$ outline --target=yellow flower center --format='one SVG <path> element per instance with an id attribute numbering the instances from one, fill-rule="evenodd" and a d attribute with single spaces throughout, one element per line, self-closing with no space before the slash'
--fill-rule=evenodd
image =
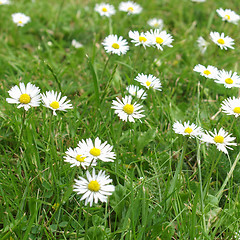
<path id="1" fill-rule="evenodd" d="M 204 70 L 203 74 L 204 73 L 206 75 L 208 75 L 212 73 L 208 70 Z"/>
<path id="2" fill-rule="evenodd" d="M 140 43 L 141 42 L 146 42 L 147 40 L 145 37 L 141 36 L 139 38 Z"/>
<path id="3" fill-rule="evenodd" d="M 114 43 L 113 42 L 112 47 L 115 49 L 119 49 L 120 46 L 118 45 L 120 44 Z"/>
<path id="4" fill-rule="evenodd" d="M 156 37 L 156 42 L 159 44 L 163 43 L 163 39 L 159 37 Z"/>
<path id="5" fill-rule="evenodd" d="M 102 10 L 103 12 L 107 12 L 107 8 L 103 7 Z"/>
<path id="6" fill-rule="evenodd" d="M 226 15 L 223 17 L 227 19 L 230 20 L 230 16 L 229 15 Z"/>
<path id="7" fill-rule="evenodd" d="M 236 107 L 233 109 L 234 113 L 240 114 L 240 107 Z"/>
<path id="8" fill-rule="evenodd" d="M 154 27 L 158 27 L 159 25 L 160 24 L 156 23 L 155 22 Z"/>
<path id="9" fill-rule="evenodd" d="M 129 115 L 130 115 L 134 112 L 134 108 L 133 105 L 129 104 L 126 104 L 123 108 L 124 112 L 128 114 Z"/>
<path id="10" fill-rule="evenodd" d="M 217 143 L 223 143 L 224 142 L 224 138 L 225 137 L 218 135 L 214 137 L 214 141 Z"/>
<path id="11" fill-rule="evenodd" d="M 97 148 L 93 147 L 90 151 L 90 154 L 94 156 L 99 156 L 101 154 L 101 150 Z"/>
<path id="12" fill-rule="evenodd" d="M 224 39 L 221 39 L 221 38 L 216 41 L 220 44 L 224 44 L 225 43 Z"/>
<path id="13" fill-rule="evenodd" d="M 184 133 L 190 134 L 193 130 L 192 128 L 188 127 L 184 130 Z"/>
<path id="14" fill-rule="evenodd" d="M 59 107 L 59 102 L 55 101 L 54 101 L 50 104 L 50 108 L 51 107 L 54 109 L 58 109 Z"/>
<path id="15" fill-rule="evenodd" d="M 233 84 L 233 80 L 231 78 L 227 78 L 226 80 L 225 78 L 225 83 L 229 84 Z"/>
<path id="16" fill-rule="evenodd" d="M 147 81 L 146 80 L 146 85 L 149 87 L 151 84 L 151 82 Z"/>
<path id="17" fill-rule="evenodd" d="M 27 94 L 22 94 L 19 99 L 20 103 L 27 104 L 31 101 L 31 97 Z"/>
<path id="18" fill-rule="evenodd" d="M 77 155 L 76 158 L 76 160 L 80 162 L 84 162 L 84 159 L 87 157 L 82 157 L 82 155 Z"/>
<path id="19" fill-rule="evenodd" d="M 17 22 L 20 24 L 24 23 L 20 20 Z"/>
<path id="20" fill-rule="evenodd" d="M 133 7 L 129 7 L 127 10 L 130 12 L 133 12 L 134 8 L 133 10 Z"/>
<path id="21" fill-rule="evenodd" d="M 88 188 L 91 192 L 92 191 L 96 192 L 100 190 L 100 184 L 95 180 L 91 181 L 90 181 L 88 185 Z"/>

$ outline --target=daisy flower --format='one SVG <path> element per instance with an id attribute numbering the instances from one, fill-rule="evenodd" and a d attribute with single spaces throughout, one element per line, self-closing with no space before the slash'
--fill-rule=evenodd
<path id="1" fill-rule="evenodd" d="M 142 7 L 138 4 L 134 2 L 130 1 L 126 1 L 128 2 L 121 2 L 119 5 L 119 10 L 122 11 L 126 12 L 129 14 L 127 15 L 133 14 L 137 14 L 141 13 L 142 9 Z"/>
<path id="2" fill-rule="evenodd" d="M 93 144 L 93 142 L 90 138 L 85 140 L 79 141 L 78 146 L 83 155 L 87 157 L 89 161 L 95 161 L 99 159 L 105 162 L 114 162 L 115 156 L 116 156 L 114 152 L 112 152 L 112 148 L 114 148 L 110 145 L 106 143 L 108 142 L 106 141 L 103 143 L 101 143 L 101 140 L 97 137 L 94 142 Z"/>
<path id="3" fill-rule="evenodd" d="M 127 41 L 121 36 L 120 35 L 119 39 L 117 35 L 110 35 L 106 37 L 102 43 L 103 46 L 107 53 L 111 53 L 116 54 L 120 56 L 122 54 L 126 54 L 126 53 L 129 49 L 129 47 Z"/>
<path id="4" fill-rule="evenodd" d="M 76 48 L 76 49 L 81 48 L 84 46 L 79 42 L 74 39 L 73 38 L 71 45 L 72 43 L 72 46 Z"/>
<path id="5" fill-rule="evenodd" d="M 95 204 L 97 204 L 99 199 L 102 202 L 107 202 L 107 197 L 113 193 L 115 189 L 116 188 L 112 185 L 109 184 L 112 183 L 112 179 L 109 178 L 109 176 L 106 176 L 104 171 L 100 170 L 98 174 L 96 176 L 95 170 L 94 168 L 91 175 L 88 170 L 86 173 L 87 179 L 83 178 L 84 177 L 79 177 L 79 180 L 75 179 L 75 183 L 73 186 L 73 191 L 77 192 L 77 194 L 83 194 L 80 200 L 85 200 L 85 204 L 86 206 L 89 202 L 91 207 L 93 203 L 93 200 Z"/>
<path id="6" fill-rule="evenodd" d="M 201 140 L 204 142 L 214 144 L 216 145 L 218 150 L 223 152 L 226 154 L 228 154 L 227 148 L 232 150 L 232 148 L 228 146 L 234 146 L 238 145 L 236 143 L 232 143 L 233 140 L 235 140 L 235 137 L 231 137 L 231 134 L 228 134 L 222 127 L 219 131 L 218 133 L 216 129 L 214 129 L 214 132 L 207 132 L 206 130 L 206 134 L 203 134 Z"/>
<path id="7" fill-rule="evenodd" d="M 68 98 L 65 96 L 61 98 L 61 92 L 59 93 L 55 92 L 52 90 L 53 91 L 48 91 L 44 94 L 41 94 L 42 100 L 44 104 L 44 106 L 53 110 L 53 115 L 57 115 L 56 112 L 57 111 L 65 111 L 68 109 L 73 109 L 72 104 L 69 104 L 70 100 L 64 101 Z"/>
<path id="8" fill-rule="evenodd" d="M 206 67 L 200 64 L 199 64 L 195 66 L 193 70 L 193 71 L 198 72 L 199 72 L 201 76 L 203 76 L 207 78 L 214 79 L 216 79 L 218 73 L 218 69 L 216 67 L 209 65 Z"/>
<path id="9" fill-rule="evenodd" d="M 176 121 L 173 125 L 173 131 L 174 129 L 175 133 L 180 134 L 185 136 L 189 136 L 190 138 L 195 137 L 200 137 L 202 135 L 203 131 L 201 127 L 197 127 L 194 123 L 190 124 L 190 122 L 184 122 L 182 125 L 181 121 Z"/>
<path id="10" fill-rule="evenodd" d="M 147 35 L 146 37 L 146 34 L 142 32 L 140 35 L 138 31 L 129 31 L 129 36 L 132 40 L 130 41 L 136 44 L 134 45 L 137 46 L 142 45 L 146 50 L 146 46 L 149 47 L 150 47 L 152 43 L 151 42 L 150 37 L 149 39 Z"/>
<path id="11" fill-rule="evenodd" d="M 107 3 L 99 3 L 101 4 L 96 4 L 95 8 L 94 10 L 100 14 L 102 16 L 104 16 L 109 17 L 115 14 L 115 10 L 114 6 Z"/>
<path id="12" fill-rule="evenodd" d="M 142 73 L 140 75 L 139 73 L 135 79 L 136 81 L 140 82 L 141 85 L 146 87 L 147 89 L 152 88 L 156 90 L 162 91 L 162 86 L 160 80 L 154 76 L 150 74 L 148 75 L 146 75 Z"/>
<path id="13" fill-rule="evenodd" d="M 215 82 L 221 84 L 225 84 L 223 85 L 227 88 L 237 87 L 240 87 L 240 78 L 235 71 L 233 74 L 232 71 L 228 71 L 230 72 L 224 70 L 220 70 L 218 73 L 217 78 L 216 77 Z"/>
<path id="14" fill-rule="evenodd" d="M 203 55 L 207 49 L 207 48 L 209 44 L 201 35 L 197 40 L 197 43 L 200 50 Z"/>
<path id="15" fill-rule="evenodd" d="M 19 86 L 19 88 L 17 85 L 11 88 L 8 92 L 11 98 L 7 98 L 6 100 L 7 102 L 12 104 L 14 103 L 19 104 L 17 108 L 18 108 L 25 107 L 23 108 L 27 111 L 30 107 L 35 107 L 39 106 L 41 102 L 40 89 L 34 85 L 30 83 L 27 84 L 25 88 L 25 86 L 24 83 L 20 83 Z"/>
<path id="16" fill-rule="evenodd" d="M 95 160 L 93 161 L 92 161 L 84 156 L 82 153 L 80 148 L 78 147 L 73 149 L 72 148 L 68 148 L 66 152 L 65 151 L 66 156 L 64 156 L 64 161 L 70 163 L 71 165 L 71 167 L 77 166 L 78 167 L 80 166 L 84 168 L 85 170 L 91 163 L 91 166 L 96 166 L 96 164 L 97 164 Z"/>
<path id="17" fill-rule="evenodd" d="M 221 107 L 224 113 L 226 113 L 228 115 L 233 115 L 237 118 L 240 114 L 240 99 L 238 98 L 233 97 L 232 99 L 231 97 L 226 99 L 222 102 Z"/>
<path id="18" fill-rule="evenodd" d="M 30 17 L 25 15 L 26 14 L 20 13 L 14 13 L 13 15 L 12 13 L 12 18 L 13 22 L 17 24 L 17 26 L 19 26 L 23 27 L 26 23 L 30 22 Z"/>
<path id="19" fill-rule="evenodd" d="M 8 0 L 0 0 L 0 5 L 6 5 L 10 4 L 10 1 Z"/>
<path id="20" fill-rule="evenodd" d="M 232 38 L 228 36 L 224 37 L 224 33 L 221 33 L 221 35 L 217 32 L 211 32 L 210 35 L 212 41 L 219 46 L 220 46 L 221 49 L 223 49 L 227 50 L 227 48 L 235 49 L 234 48 L 232 45 L 236 44 L 234 43 L 234 39 L 232 39 Z"/>
<path id="21" fill-rule="evenodd" d="M 231 23 L 238 24 L 239 19 L 240 21 L 240 16 L 233 11 L 229 9 L 222 10 L 224 9 L 221 8 L 216 10 L 217 14 L 221 17 L 223 21 L 227 21 Z"/>
<path id="22" fill-rule="evenodd" d="M 126 97 L 122 98 L 122 102 L 119 98 L 115 98 L 118 100 L 113 100 L 112 105 L 113 105 L 111 108 L 115 109 L 115 112 L 119 117 L 121 119 L 124 121 L 135 122 L 134 118 L 139 119 L 145 116 L 142 114 L 141 113 L 145 110 L 142 110 L 142 105 L 135 103 L 132 104 L 132 97 L 130 96 L 124 96 Z"/>
<path id="23" fill-rule="evenodd" d="M 133 85 L 128 86 L 126 89 L 132 96 L 137 96 L 135 97 L 142 99 L 146 99 L 147 95 L 144 90 L 139 88 L 140 87 Z"/>
<path id="24" fill-rule="evenodd" d="M 162 30 L 163 26 L 163 20 L 162 19 L 152 18 L 153 19 L 149 19 L 147 23 L 148 23 L 148 25 L 154 28 L 158 28 L 158 29 Z"/>
<path id="25" fill-rule="evenodd" d="M 154 32 L 151 28 L 150 32 L 147 32 L 146 35 L 148 37 L 151 39 L 153 46 L 155 46 L 162 51 L 163 51 L 163 46 L 165 46 L 172 47 L 172 45 L 171 44 L 173 40 L 172 36 L 165 31 L 160 31 L 160 29 L 155 29 Z"/>

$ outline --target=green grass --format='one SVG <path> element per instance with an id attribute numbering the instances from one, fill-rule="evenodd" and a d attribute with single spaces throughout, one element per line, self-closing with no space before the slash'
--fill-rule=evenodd
<path id="1" fill-rule="evenodd" d="M 194 139 L 188 139 L 176 134 L 171 128 L 175 120 L 189 121 L 197 124 L 208 130 L 222 127 L 235 136 L 238 144 L 240 137 L 239 120 L 221 113 L 212 118 L 218 111 L 222 101 L 228 97 L 239 96 L 238 88 L 228 89 L 193 72 L 195 64 L 212 65 L 220 69 L 239 71 L 238 64 L 240 53 L 239 25 L 223 22 L 214 11 L 218 8 L 229 8 L 237 12 L 239 8 L 238 0 L 226 1 L 208 1 L 204 3 L 193 3 L 189 0 L 137 1 L 145 9 L 140 15 L 128 16 L 122 12 L 117 11 L 110 21 L 94 12 L 95 1 L 71 0 L 67 1 L 27 0 L 12 0 L 12 5 L 0 6 L 0 107 L 0 145 L 1 149 L 0 166 L 0 239 L 112 239 L 140 240 L 149 239 L 188 239 L 193 240 L 234 239 L 235 232 L 239 232 L 240 206 L 239 187 L 240 168 L 238 163 L 228 181 L 223 185 L 233 163 L 238 156 L 239 146 L 229 151 L 229 158 L 211 145 L 207 146 Z M 74 148 L 81 139 L 97 137 L 111 144 L 116 155 L 114 163 L 98 162 L 97 171 L 103 169 L 110 175 L 116 188 L 108 203 L 99 203 L 90 208 L 84 204 L 73 190 L 74 179 L 85 174 L 84 170 L 76 167 L 72 168 L 62 159 L 68 147 Z M 143 102 L 146 117 L 136 123 L 122 122 L 111 108 L 113 99 L 127 95 L 126 88 L 129 84 L 138 84 L 134 79 L 138 73 L 152 74 L 160 79 L 162 84 L 162 92 L 149 91 L 147 99 Z M 52 111 L 44 107 L 32 108 L 27 112 L 24 120 L 24 110 L 6 102 L 10 88 L 20 82 L 33 83 L 44 92 L 51 90 L 60 91 L 71 100 L 74 108 L 65 112 L 58 112 L 57 116 L 52 116 Z M 150 48 L 135 47 L 128 37 L 129 30 L 146 31 L 150 29 L 146 22 L 153 17 L 163 18 L 165 30 L 173 35 L 173 48 L 165 47 L 163 51 Z M 128 40 L 130 48 L 126 55 L 118 56 L 112 55 L 105 70 L 105 64 L 109 56 L 101 45 L 104 38 L 109 35 L 112 28 L 113 33 Z M 209 39 L 210 31 L 224 32 L 235 40 L 235 49 L 226 51 L 219 48 Z M 22 12 L 31 17 L 31 22 L 20 28 L 12 22 L 11 13 Z M 203 36 L 210 44 L 205 54 L 201 55 L 196 43 L 198 36 Z M 73 38 L 85 45 L 80 49 L 75 49 L 70 45 Z M 120 1 L 111 1 L 116 9 Z"/>

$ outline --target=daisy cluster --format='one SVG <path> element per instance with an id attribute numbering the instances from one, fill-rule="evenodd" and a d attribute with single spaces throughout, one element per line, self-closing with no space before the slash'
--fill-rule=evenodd
<path id="1" fill-rule="evenodd" d="M 17 108 L 21 108 L 23 107 L 25 111 L 27 111 L 32 107 L 36 107 L 40 106 L 41 102 L 42 102 L 44 106 L 52 110 L 53 111 L 53 115 L 56 115 L 56 111 L 65 111 L 68 109 L 73 109 L 72 104 L 69 104 L 70 100 L 66 101 L 67 97 L 65 96 L 61 98 L 61 92 L 47 91 L 48 92 L 42 94 L 40 93 L 40 89 L 34 85 L 28 82 L 26 86 L 25 85 L 25 84 L 21 82 L 20 81 L 19 86 L 17 84 L 8 91 L 10 98 L 5 99 L 7 102 L 13 104 L 18 104 Z"/>

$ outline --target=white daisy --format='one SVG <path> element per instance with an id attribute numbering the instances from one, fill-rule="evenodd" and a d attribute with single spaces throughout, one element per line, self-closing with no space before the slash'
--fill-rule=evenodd
<path id="1" fill-rule="evenodd" d="M 102 202 L 107 202 L 107 197 L 113 194 L 111 193 L 114 192 L 115 188 L 112 184 L 111 186 L 110 183 L 112 183 L 112 179 L 109 178 L 109 176 L 106 176 L 104 171 L 99 171 L 98 175 L 95 174 L 95 170 L 94 168 L 91 175 L 88 170 L 86 173 L 87 179 L 83 178 L 84 177 L 79 177 L 79 180 L 75 179 L 75 183 L 73 186 L 73 191 L 77 192 L 77 194 L 83 194 L 83 195 L 80 200 L 84 200 L 85 198 L 85 204 L 86 206 L 89 202 L 91 207 L 93 203 L 93 200 L 95 204 L 97 204 L 99 199 Z"/>
<path id="2" fill-rule="evenodd" d="M 201 35 L 197 40 L 198 46 L 201 52 L 201 54 L 204 54 L 207 49 L 207 48 L 209 44 L 209 42 L 207 42 Z"/>
<path id="3" fill-rule="evenodd" d="M 163 25 L 163 20 L 162 19 L 152 18 L 154 19 L 149 19 L 147 23 L 149 23 L 147 24 L 154 28 L 156 28 L 162 30 L 164 23 Z"/>
<path id="4" fill-rule="evenodd" d="M 184 122 L 182 125 L 181 121 L 176 121 L 173 125 L 173 131 L 174 129 L 175 133 L 180 134 L 185 136 L 189 136 L 190 138 L 195 137 L 201 137 L 203 131 L 201 127 L 197 127 L 194 123 L 190 124 L 190 122 Z"/>
<path id="5" fill-rule="evenodd" d="M 132 104 L 132 97 L 130 96 L 124 96 L 126 97 L 122 98 L 122 102 L 119 98 L 115 98 L 118 100 L 113 100 L 112 105 L 113 105 L 111 108 L 115 109 L 115 113 L 124 121 L 135 122 L 135 118 L 138 119 L 139 119 L 145 116 L 142 114 L 141 113 L 145 110 L 142 110 L 142 105 L 135 103 Z"/>
<path id="6" fill-rule="evenodd" d="M 78 147 L 73 149 L 72 148 L 68 148 L 66 152 L 65 151 L 66 156 L 64 156 L 64 161 L 70 163 L 71 165 L 71 167 L 78 166 L 76 167 L 81 166 L 85 169 L 91 164 L 91 166 L 96 166 L 96 164 L 97 164 L 95 160 L 93 161 L 82 154 L 81 149 Z"/>
<path id="7" fill-rule="evenodd" d="M 240 117 L 240 99 L 238 98 L 233 97 L 232 99 L 231 97 L 226 99 L 222 102 L 221 107 L 224 113 L 226 113 L 228 115 L 233 115 L 237 118 L 239 115 Z"/>
<path id="8" fill-rule="evenodd" d="M 221 84 L 225 84 L 223 85 L 227 88 L 237 87 L 240 88 L 240 76 L 238 76 L 236 72 L 232 73 L 232 71 L 228 71 L 230 72 L 224 70 L 220 70 L 218 73 L 217 78 L 216 77 L 215 82 Z"/>
<path id="9" fill-rule="evenodd" d="M 102 43 L 103 46 L 107 53 L 111 53 L 116 54 L 120 56 L 122 54 L 126 54 L 126 53 L 129 49 L 129 47 L 127 41 L 121 36 L 120 35 L 119 39 L 117 35 L 110 35 L 106 37 Z"/>
<path id="10" fill-rule="evenodd" d="M 206 67 L 200 64 L 199 64 L 195 66 L 193 70 L 193 71 L 198 72 L 199 72 L 201 76 L 203 76 L 207 78 L 213 79 L 217 79 L 216 78 L 218 75 L 218 69 L 216 67 L 209 65 Z"/>
<path id="11" fill-rule="evenodd" d="M 74 39 L 73 38 L 71 45 L 72 43 L 72 46 L 76 48 L 76 49 L 81 48 L 84 46 L 79 42 Z"/>
<path id="12" fill-rule="evenodd" d="M 142 99 L 146 99 L 147 95 L 144 90 L 139 88 L 140 87 L 133 85 L 131 85 L 126 88 L 126 89 L 132 96 L 136 96 L 138 98 Z"/>
<path id="13" fill-rule="evenodd" d="M 221 35 L 217 32 L 211 32 L 210 35 L 212 41 L 219 46 L 220 46 L 221 49 L 223 49 L 227 50 L 227 48 L 235 49 L 234 48 L 232 45 L 236 44 L 234 43 L 234 39 L 232 39 L 232 38 L 228 36 L 224 37 L 224 33 L 221 33 Z"/>
<path id="14" fill-rule="evenodd" d="M 25 86 L 24 83 L 20 83 L 19 86 L 19 88 L 17 85 L 11 88 L 8 92 L 11 98 L 7 98 L 6 101 L 9 103 L 14 103 L 19 104 L 17 108 L 18 108 L 25 107 L 23 108 L 27 111 L 30 107 L 35 107 L 39 106 L 41 102 L 40 89 L 34 85 L 30 83 L 27 84 L 25 88 Z"/>
<path id="15" fill-rule="evenodd" d="M 6 5 L 10 4 L 10 1 L 8 0 L 0 0 L 0 5 Z"/>
<path id="16" fill-rule="evenodd" d="M 57 115 L 56 112 L 57 111 L 65 111 L 68 109 L 73 109 L 72 104 L 69 104 L 70 100 L 64 101 L 68 98 L 65 96 L 61 98 L 61 92 L 59 93 L 55 92 L 52 90 L 53 91 L 48 91 L 44 94 L 41 94 L 42 100 L 44 104 L 44 106 L 53 110 L 53 115 Z"/>
<path id="17" fill-rule="evenodd" d="M 102 16 L 104 16 L 109 17 L 115 14 L 115 10 L 114 6 L 107 3 L 99 3 L 101 4 L 96 4 L 95 8 L 94 10 L 100 14 Z"/>
<path id="18" fill-rule="evenodd" d="M 162 91 L 162 86 L 160 80 L 154 76 L 150 74 L 148 75 L 146 75 L 142 73 L 140 75 L 139 73 L 135 79 L 136 81 L 140 82 L 141 85 L 146 87 L 147 89 L 152 88 L 156 90 Z"/>
<path id="19" fill-rule="evenodd" d="M 90 161 L 94 160 L 95 161 L 99 159 L 105 162 L 114 162 L 115 156 L 116 156 L 114 152 L 112 152 L 113 147 L 111 145 L 107 144 L 107 140 L 103 143 L 101 143 L 101 140 L 97 137 L 94 142 L 93 144 L 93 142 L 90 138 L 85 140 L 79 141 L 78 146 L 83 155 L 87 157 Z"/>
<path id="20" fill-rule="evenodd" d="M 136 44 L 134 45 L 137 46 L 142 45 L 146 50 L 146 46 L 149 47 L 150 47 L 152 43 L 150 38 L 147 37 L 145 33 L 142 32 L 140 35 L 138 31 L 129 31 L 129 36 L 132 40 L 130 41 Z"/>
<path id="21" fill-rule="evenodd" d="M 17 24 L 17 26 L 19 26 L 23 27 L 26 23 L 30 22 L 30 17 L 25 15 L 26 14 L 20 13 L 14 13 L 13 15 L 12 13 L 12 18 L 13 22 Z"/>
<path id="22" fill-rule="evenodd" d="M 207 0 L 190 0 L 193 2 L 205 2 Z"/>
<path id="23" fill-rule="evenodd" d="M 130 1 L 126 1 L 128 2 L 121 2 L 119 5 L 119 10 L 122 11 L 126 12 L 130 15 L 131 14 L 137 14 L 141 13 L 142 9 L 142 7 L 138 4 L 134 2 Z"/>
<path id="24" fill-rule="evenodd" d="M 216 10 L 216 11 L 219 16 L 223 18 L 222 19 L 223 21 L 227 21 L 231 23 L 238 24 L 239 19 L 240 21 L 240 16 L 233 11 L 229 9 L 222 10 L 224 9 L 221 8 L 219 9 Z"/>
<path id="25" fill-rule="evenodd" d="M 231 142 L 235 140 L 235 137 L 231 137 L 231 134 L 228 134 L 222 127 L 219 131 L 218 133 L 216 129 L 214 129 L 214 133 L 209 131 L 208 133 L 206 130 L 206 134 L 203 134 L 201 140 L 204 142 L 214 144 L 216 145 L 218 150 L 223 152 L 226 154 L 228 154 L 227 148 L 232 150 L 232 148 L 228 146 L 236 146 L 237 144 Z"/>
<path id="26" fill-rule="evenodd" d="M 149 33 L 148 31 L 146 34 L 147 37 L 151 39 L 153 46 L 155 46 L 162 51 L 163 51 L 163 46 L 165 46 L 172 47 L 172 45 L 171 44 L 173 40 L 172 36 L 165 31 L 160 31 L 160 29 L 155 29 L 154 32 L 151 28 Z"/>

